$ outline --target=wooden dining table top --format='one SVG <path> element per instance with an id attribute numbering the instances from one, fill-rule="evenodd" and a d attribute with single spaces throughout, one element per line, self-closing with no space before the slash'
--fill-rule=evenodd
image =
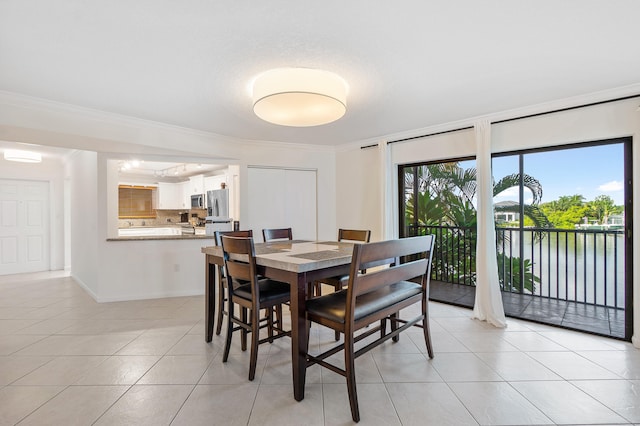
<path id="1" fill-rule="evenodd" d="M 262 266 L 298 273 L 306 272 L 350 263 L 354 244 L 349 242 L 325 241 L 290 240 L 262 243 L 255 243 L 256 263 Z M 202 247 L 203 253 L 222 258 L 222 248 L 218 246 Z"/>

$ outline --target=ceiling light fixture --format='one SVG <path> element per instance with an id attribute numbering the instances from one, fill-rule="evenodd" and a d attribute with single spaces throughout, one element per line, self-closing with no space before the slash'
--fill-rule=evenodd
<path id="1" fill-rule="evenodd" d="M 24 162 L 31 163 L 40 163 L 42 160 L 41 154 L 36 152 L 26 151 L 20 150 L 8 149 L 4 151 L 4 159 L 10 161 Z"/>
<path id="2" fill-rule="evenodd" d="M 260 118 L 268 122 L 280 125 L 299 127 L 315 126 L 330 123 L 342 117 L 346 111 L 346 97 L 348 88 L 346 82 L 336 74 L 322 70 L 303 68 L 280 68 L 271 70 L 257 76 L 253 83 L 252 91 L 254 113 Z"/>

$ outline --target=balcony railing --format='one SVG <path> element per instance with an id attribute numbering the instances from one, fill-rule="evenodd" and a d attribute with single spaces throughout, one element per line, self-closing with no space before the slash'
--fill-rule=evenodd
<path id="1" fill-rule="evenodd" d="M 624 230 L 570 230 L 539 228 L 510 228 L 496 227 L 496 233 L 499 273 L 502 291 L 526 294 L 545 298 L 562 300 L 621 309 L 625 308 L 625 265 Z M 445 226 L 408 226 L 405 231 L 406 236 L 429 234 L 436 235 L 436 250 L 433 258 L 432 279 L 449 283 L 475 286 L 476 256 L 476 229 Z"/>

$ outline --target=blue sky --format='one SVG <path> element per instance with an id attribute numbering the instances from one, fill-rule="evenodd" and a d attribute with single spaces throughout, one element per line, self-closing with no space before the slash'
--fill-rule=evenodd
<path id="1" fill-rule="evenodd" d="M 608 195 L 613 199 L 616 205 L 623 205 L 623 182 L 624 174 L 623 165 L 624 159 L 623 144 L 617 144 L 525 154 L 524 167 L 525 173 L 531 175 L 541 183 L 543 190 L 542 202 L 557 200 L 560 196 L 580 194 L 585 197 L 584 201 L 592 201 L 597 195 Z M 494 179 L 498 180 L 507 175 L 518 171 L 518 160 L 516 156 L 494 158 L 492 165 Z M 517 200 L 517 189 L 514 188 L 495 198 L 496 202 L 506 200 Z M 530 192 L 525 190 L 525 202 L 531 202 Z"/>

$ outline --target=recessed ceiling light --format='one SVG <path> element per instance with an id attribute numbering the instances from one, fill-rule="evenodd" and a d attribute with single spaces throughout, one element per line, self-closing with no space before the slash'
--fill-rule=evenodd
<path id="1" fill-rule="evenodd" d="M 10 161 L 24 162 L 31 163 L 39 163 L 42 161 L 41 154 L 36 152 L 26 151 L 20 150 L 8 149 L 4 151 L 4 159 Z"/>

